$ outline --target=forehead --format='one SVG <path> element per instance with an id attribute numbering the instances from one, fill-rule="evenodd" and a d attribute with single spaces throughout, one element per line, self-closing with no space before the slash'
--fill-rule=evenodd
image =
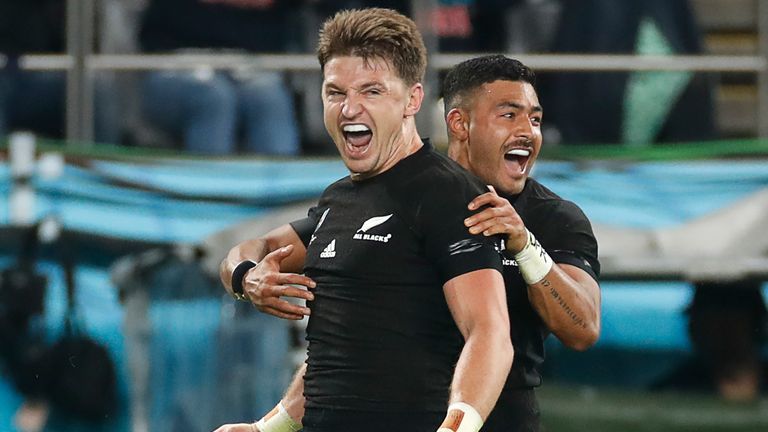
<path id="1" fill-rule="evenodd" d="M 377 81 L 382 82 L 397 80 L 402 81 L 397 75 L 390 61 L 377 57 L 364 59 L 363 57 L 355 56 L 340 56 L 333 58 L 326 63 L 323 72 L 323 84 L 328 84 L 348 86 L 363 82 Z"/>
<path id="2" fill-rule="evenodd" d="M 540 104 L 534 87 L 529 82 L 521 81 L 497 80 L 490 83 L 483 84 L 476 92 L 474 96 L 474 105 L 488 105 L 495 106 L 505 103 L 513 103 L 530 108 L 537 108 Z"/>

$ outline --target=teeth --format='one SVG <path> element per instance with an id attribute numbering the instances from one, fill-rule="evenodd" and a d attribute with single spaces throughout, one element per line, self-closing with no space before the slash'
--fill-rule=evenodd
<path id="1" fill-rule="evenodd" d="M 361 124 L 353 124 L 351 125 L 346 125 L 343 127 L 343 131 L 348 133 L 355 132 L 367 132 L 371 130 L 366 126 Z"/>
<path id="2" fill-rule="evenodd" d="M 506 153 L 508 155 L 521 156 L 526 157 L 530 155 L 530 150 L 522 149 L 513 149 Z"/>

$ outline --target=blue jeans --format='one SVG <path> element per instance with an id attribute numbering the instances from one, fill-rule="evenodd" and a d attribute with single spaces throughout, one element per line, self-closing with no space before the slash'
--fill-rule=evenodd
<path id="1" fill-rule="evenodd" d="M 187 151 L 200 154 L 222 155 L 235 153 L 238 148 L 238 138 L 242 132 L 244 151 L 268 155 L 297 155 L 300 150 L 299 133 L 292 96 L 280 73 L 263 72 L 244 78 L 221 72 L 209 72 L 162 71 L 150 72 L 145 76 L 142 88 L 142 108 L 145 118 L 154 125 L 172 134 L 180 136 Z"/>
<path id="2" fill-rule="evenodd" d="M 66 83 L 66 73 L 58 71 L 22 71 L 14 69 L 0 69 L 0 138 L 17 129 L 25 129 L 50 137 L 60 138 L 64 136 L 64 130 Z M 113 88 L 109 81 L 96 78 L 95 84 L 94 135 L 96 141 L 106 143 L 118 143 L 120 138 L 119 116 L 119 108 L 112 92 Z"/>

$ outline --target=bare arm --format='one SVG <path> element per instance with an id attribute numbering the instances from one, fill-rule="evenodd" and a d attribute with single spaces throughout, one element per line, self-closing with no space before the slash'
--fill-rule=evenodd
<path id="1" fill-rule="evenodd" d="M 539 282 L 528 286 L 528 296 L 534 308 L 547 326 L 558 338 L 564 344 L 570 348 L 582 351 L 594 345 L 600 335 L 600 291 L 597 282 L 583 270 L 577 267 L 565 264 L 554 264 L 549 273 Z"/>
<path id="2" fill-rule="evenodd" d="M 451 387 L 450 403 L 463 402 L 472 406 L 484 420 L 492 410 L 500 394 L 512 364 L 513 356 L 504 286 L 502 276 L 497 270 L 484 269 L 458 276 L 446 282 L 443 288 L 448 305 L 459 329 L 464 337 L 465 342 L 455 370 Z"/>
<path id="3" fill-rule="evenodd" d="M 293 379 L 280 402 L 290 417 L 299 424 L 304 416 L 304 406 L 305 400 L 303 395 L 304 385 L 303 377 L 306 371 L 306 364 L 302 364 L 298 369 Z M 213 432 L 261 432 L 256 423 L 239 423 L 235 424 L 227 424 L 218 428 Z M 275 410 L 265 416 L 269 417 Z"/>
<path id="4" fill-rule="evenodd" d="M 304 376 L 306 372 L 306 363 L 303 363 L 298 369 L 294 376 L 294 377 L 281 401 L 284 406 L 291 417 L 299 422 L 303 418 L 304 412 L 305 399 L 303 394 L 304 390 Z"/>
<path id="5" fill-rule="evenodd" d="M 579 350 L 585 350 L 597 341 L 600 331 L 600 309 L 601 305 L 599 285 L 587 272 L 575 266 L 555 263 L 543 279 L 528 286 L 528 296 L 531 303 L 547 327 L 568 347 Z M 521 218 L 507 200 L 499 196 L 493 190 L 478 197 L 470 203 L 470 209 L 478 209 L 485 205 L 490 206 L 469 218 L 464 222 L 474 234 L 482 232 L 486 235 L 502 234 L 506 235 L 506 249 L 516 255 L 526 244 L 528 232 Z"/>
<path id="6" fill-rule="evenodd" d="M 233 296 L 232 281 L 232 274 L 236 266 L 247 259 L 258 263 L 245 274 L 242 283 L 244 293 L 260 311 L 286 319 L 300 319 L 310 313 L 308 308 L 290 303 L 280 297 L 291 297 L 308 300 L 313 300 L 312 292 L 292 285 L 302 285 L 314 289 L 315 283 L 309 278 L 298 273 L 302 271 L 306 253 L 306 249 L 298 236 L 291 226 L 286 224 L 258 238 L 245 241 L 232 248 L 220 265 L 220 280 L 229 294 Z"/>

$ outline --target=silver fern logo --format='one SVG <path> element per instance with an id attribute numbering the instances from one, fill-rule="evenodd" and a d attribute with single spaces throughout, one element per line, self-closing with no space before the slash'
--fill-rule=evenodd
<path id="1" fill-rule="evenodd" d="M 330 208 L 327 208 L 323 213 L 311 236 L 310 240 L 308 244 L 312 244 L 312 243 L 316 238 L 315 234 L 319 228 L 320 228 L 329 212 Z"/>
<path id="2" fill-rule="evenodd" d="M 360 240 L 374 241 L 386 243 L 389 241 L 392 236 L 391 234 L 381 235 L 366 233 L 371 229 L 381 225 L 388 221 L 394 214 L 389 214 L 389 215 L 373 217 L 365 221 L 353 236 L 353 239 Z"/>

